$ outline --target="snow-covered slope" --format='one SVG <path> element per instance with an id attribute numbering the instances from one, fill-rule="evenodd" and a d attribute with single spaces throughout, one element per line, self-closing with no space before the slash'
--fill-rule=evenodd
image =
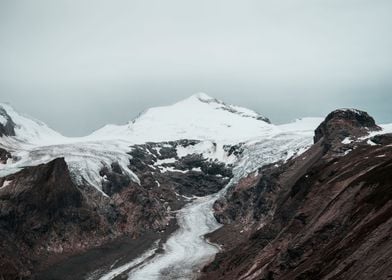
<path id="1" fill-rule="evenodd" d="M 279 128 L 284 131 L 308 132 L 310 128 L 315 128 L 325 119 L 321 117 L 307 117 L 305 118 L 301 118 L 294 121 L 290 123 L 279 125 Z"/>
<path id="2" fill-rule="evenodd" d="M 194 139 L 205 140 L 205 142 L 188 148 L 193 153 L 207 154 L 205 153 L 215 154 L 216 159 L 226 162 L 223 148 L 224 144 L 235 143 L 261 135 L 275 134 L 278 130 L 274 125 L 269 124 L 267 119 L 251 110 L 227 104 L 203 94 L 198 94 L 190 97 L 173 105 L 149 109 L 135 120 L 124 126 L 109 125 L 87 136 L 74 138 L 65 137 L 51 129 L 43 123 L 21 115 L 8 105 L 2 104 L 0 108 L 1 125 L 12 124 L 12 132 L 0 138 L 0 147 L 12 153 L 13 158 L 8 160 L 6 165 L 1 166 L 0 176 L 12 174 L 27 166 L 33 166 L 48 162 L 55 158 L 64 157 L 76 182 L 80 184 L 86 183 L 92 185 L 100 191 L 103 179 L 99 174 L 100 170 L 114 162 L 118 163 L 125 173 L 137 182 L 137 178 L 128 168 L 130 157 L 129 153 L 133 144 L 184 139 Z"/>
<path id="3" fill-rule="evenodd" d="M 260 135 L 277 132 L 276 126 L 269 124 L 268 119 L 251 110 L 236 106 L 226 104 L 205 94 L 196 94 L 186 99 L 169 106 L 159 107 L 149 109 L 132 122 L 122 126 L 108 125 L 96 131 L 86 138 L 93 139 L 125 139 L 139 143 L 150 141 L 154 142 L 184 139 L 210 140 L 223 141 L 227 143 L 232 142 L 239 142 Z"/>
<path id="4" fill-rule="evenodd" d="M 64 136 L 48 127 L 45 123 L 23 115 L 18 113 L 10 106 L 4 103 L 0 103 L 0 124 L 5 126 L 8 122 L 13 128 L 15 135 L 13 138 L 23 143 L 29 144 L 42 145 L 50 144 L 54 142 L 63 142 L 65 138 Z"/>

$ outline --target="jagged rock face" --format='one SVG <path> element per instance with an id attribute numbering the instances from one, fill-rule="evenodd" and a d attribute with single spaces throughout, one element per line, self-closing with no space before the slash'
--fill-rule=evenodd
<path id="1" fill-rule="evenodd" d="M 339 109 L 330 113 L 326 118 L 319 126 L 315 131 L 314 144 L 321 140 L 322 140 L 326 149 L 330 149 L 333 146 L 337 147 L 340 146 L 341 141 L 348 137 L 352 137 L 354 138 L 366 135 L 370 131 L 380 130 L 380 127 L 377 126 L 374 119 L 365 112 L 363 111 L 352 109 Z"/>
<path id="2" fill-rule="evenodd" d="M 14 129 L 15 125 L 11 118 L 4 109 L 0 107 L 0 137 L 7 136 L 15 136 L 15 131 Z"/>
<path id="3" fill-rule="evenodd" d="M 176 149 L 179 145 L 183 147 L 193 146 L 200 142 L 193 140 L 182 140 L 160 143 L 148 143 L 144 145 L 134 145 L 131 153 L 132 157 L 130 164 L 130 168 L 134 173 L 138 175 L 142 185 L 148 188 L 153 187 L 156 191 L 161 192 L 159 189 L 168 189 L 184 196 L 203 196 L 217 192 L 224 187 L 232 176 L 231 166 L 227 166 L 223 163 L 203 158 L 201 154 L 194 153 L 181 157 L 178 156 Z M 164 162 L 157 166 L 158 161 Z"/>
<path id="4" fill-rule="evenodd" d="M 6 150 L 2 148 L 0 148 L 0 163 L 5 164 L 6 164 L 8 159 L 12 158 L 12 157 L 11 153 Z"/>
<path id="5" fill-rule="evenodd" d="M 392 149 L 389 135 L 381 135 L 372 139 L 379 145 L 371 146 L 364 141 L 356 144 L 356 148 L 346 155 L 326 152 L 324 144 L 320 141 L 302 155 L 280 166 L 266 166 L 256 174 L 251 174 L 239 182 L 224 198 L 215 204 L 215 216 L 226 225 L 208 237 L 212 240 L 223 245 L 223 252 L 218 254 L 213 262 L 204 268 L 204 274 L 200 279 L 288 279 L 387 279 L 391 276 L 392 242 L 390 236 L 392 225 Z M 369 119 L 361 122 L 371 128 L 377 129 Z M 342 128 L 355 126 L 342 123 Z"/>
<path id="6" fill-rule="evenodd" d="M 131 181 L 129 177 L 125 174 L 124 173 L 118 163 L 115 162 L 111 164 L 111 168 L 110 170 L 107 166 L 100 171 L 100 175 L 106 179 L 102 182 L 102 191 L 108 195 L 110 196 L 121 191 L 121 190 L 130 185 Z"/>
<path id="7" fill-rule="evenodd" d="M 375 136 L 370 139 L 373 143 L 381 145 L 388 145 L 392 144 L 392 133 L 387 133 L 389 134 L 385 134 L 377 135 Z"/>

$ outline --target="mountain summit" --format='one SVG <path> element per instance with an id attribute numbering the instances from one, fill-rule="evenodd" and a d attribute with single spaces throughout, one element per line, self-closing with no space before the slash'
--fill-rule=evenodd
<path id="1" fill-rule="evenodd" d="M 25 116 L 17 112 L 8 104 L 0 103 L 0 137 L 5 136 L 9 136 L 14 138 L 21 142 L 32 144 L 47 144 L 55 142 L 61 142 L 65 137 L 59 133 L 50 128 L 44 123 L 27 116 Z"/>
<path id="2" fill-rule="evenodd" d="M 113 138 L 126 139 L 141 143 L 148 141 L 154 142 L 183 139 L 197 139 L 201 140 L 210 139 L 221 140 L 227 142 L 237 141 L 243 139 L 251 138 L 257 135 L 268 133 L 275 128 L 267 118 L 249 109 L 237 106 L 227 104 L 204 93 L 198 93 L 187 98 L 172 105 L 152 108 L 148 109 L 138 117 L 126 125 L 108 125 L 92 133 L 88 138 L 98 138 L 102 139 Z"/>

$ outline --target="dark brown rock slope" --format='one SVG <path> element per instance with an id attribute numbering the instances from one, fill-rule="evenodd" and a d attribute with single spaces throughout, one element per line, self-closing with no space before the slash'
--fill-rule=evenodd
<path id="1" fill-rule="evenodd" d="M 369 145 L 364 140 L 347 144 L 341 143 L 344 138 L 349 137 L 356 139 L 367 131 L 379 129 L 369 115 L 359 111 L 350 112 L 339 110 L 330 114 L 316 130 L 315 145 L 302 155 L 278 167 L 268 166 L 259 171 L 259 175 L 252 174 L 243 180 L 229 192 L 225 198 L 215 202 L 216 218 L 226 225 L 210 236 L 211 239 L 223 245 L 223 251 L 217 255 L 214 261 L 204 268 L 204 273 L 201 279 L 381 279 L 391 279 L 392 273 L 392 135 L 377 136 L 371 139 L 376 145 Z"/>
<path id="2" fill-rule="evenodd" d="M 139 185 L 130 183 L 122 192 L 115 195 L 111 198 L 103 196 L 85 186 L 83 192 L 73 183 L 64 159 L 60 158 L 48 163 L 33 167 L 29 167 L 15 174 L 0 179 L 0 252 L 0 278 L 10 279 L 29 278 L 31 274 L 45 264 L 50 264 L 55 260 L 54 256 L 63 255 L 71 255 L 100 245 L 112 239 L 125 234 L 135 238 L 147 230 L 163 230 L 168 222 L 166 209 L 154 194 L 145 190 Z"/>
<path id="3" fill-rule="evenodd" d="M 15 124 L 12 119 L 2 107 L 0 105 L 0 117 L 7 121 L 5 121 L 5 123 L 0 122 L 0 137 L 5 136 L 15 136 Z"/>
<path id="4" fill-rule="evenodd" d="M 87 207 L 86 200 L 72 182 L 65 163 L 63 159 L 57 159 L 47 164 L 28 168 L 16 174 L 1 179 L 0 200 L 0 246 L 1 250 L 0 261 L 0 267 L 1 275 L 7 279 L 15 279 L 19 276 L 29 276 L 34 259 L 51 252 L 61 252 L 77 245 L 73 243 L 84 243 L 83 238 L 89 233 L 100 231 L 100 222 L 90 207 Z M 78 231 L 76 235 L 81 237 L 77 240 L 73 239 L 74 231 Z M 58 240 L 68 240 L 63 243 Z"/>

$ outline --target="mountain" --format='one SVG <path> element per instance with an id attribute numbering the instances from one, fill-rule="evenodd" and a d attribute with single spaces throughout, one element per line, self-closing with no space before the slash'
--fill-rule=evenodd
<path id="1" fill-rule="evenodd" d="M 169 106 L 152 108 L 147 110 L 134 120 L 123 126 L 109 125 L 104 127 L 93 133 L 87 138 L 111 139 L 115 138 L 131 140 L 138 143 L 168 141 L 172 140 L 185 139 L 210 140 L 227 142 L 237 142 L 251 138 L 260 135 L 273 132 L 275 128 L 268 119 L 251 110 L 237 106 L 226 104 L 205 94 L 200 93 Z"/>
<path id="2" fill-rule="evenodd" d="M 23 143 L 30 144 L 36 144 L 41 145 L 54 142 L 55 141 L 61 141 L 64 137 L 59 133 L 53 130 L 46 125 L 42 122 L 20 114 L 15 111 L 12 107 L 4 103 L 0 103 L 0 137 L 4 137 L 8 136 L 18 140 Z"/>
<path id="3" fill-rule="evenodd" d="M 279 166 L 271 165 L 261 167 L 256 174 L 252 174 L 238 182 L 224 197 L 214 203 L 215 216 L 224 226 L 210 235 L 211 240 L 221 245 L 223 249 L 205 269 L 202 279 L 387 279 L 391 276 L 392 243 L 390 237 L 392 225 L 392 133 L 371 137 L 368 133 L 377 134 L 381 129 L 367 113 L 362 111 L 345 109 L 331 112 L 315 131 L 314 145 L 299 157 L 293 158 Z"/>
<path id="4" fill-rule="evenodd" d="M 226 275 L 234 280 L 249 270 L 248 265 L 257 265 L 261 256 L 254 252 L 264 250 L 264 236 L 269 236 L 268 242 L 281 233 L 286 243 L 294 242 L 291 235 L 285 235 L 286 228 L 296 216 L 303 217 L 300 207 L 309 210 L 308 219 L 318 220 L 313 203 L 324 205 L 335 193 L 329 193 L 330 185 L 323 185 L 324 192 L 311 198 L 306 197 L 330 176 L 338 181 L 347 173 L 362 176 L 365 167 L 389 158 L 390 136 L 384 133 L 392 130 L 392 125 L 378 125 L 366 112 L 350 109 L 336 110 L 325 118 L 304 118 L 285 125 L 274 125 L 265 117 L 249 109 L 227 104 L 204 94 L 197 94 L 172 105 L 148 109 L 137 118 L 125 125 L 108 125 L 87 136 L 72 138 L 63 136 L 42 123 L 19 114 L 8 105 L 0 104 L 0 278 L 11 279 L 109 279 L 132 272 L 132 279 L 160 279 L 165 272 L 171 278 L 190 278 L 218 253 L 215 260 L 203 270 L 202 278 L 219 279 Z M 357 203 L 351 208 L 336 208 L 338 219 L 348 214 L 347 209 L 361 208 L 364 202 L 355 200 L 354 193 L 345 197 Z M 271 270 L 274 275 L 286 275 L 290 269 L 281 271 L 271 261 Z M 200 237 L 206 234 L 219 245 L 220 249 Z M 343 237 L 356 232 L 349 224 L 349 229 L 336 236 Z M 369 195 L 380 196 L 375 189 L 366 190 Z M 306 236 L 305 227 L 294 233 Z M 380 169 L 380 176 L 390 169 Z M 291 192 L 293 199 L 286 200 Z M 368 158 L 360 157 L 362 151 Z M 336 237 L 327 235 L 332 241 Z M 260 239 L 255 237 L 261 231 Z"/>
<path id="5" fill-rule="evenodd" d="M 6 104 L 0 104 L 0 136 L 10 136 L 23 142 L 31 144 L 42 145 L 60 144 L 78 142 L 109 140 L 123 140 L 133 143 L 158 142 L 184 139 L 207 140 L 221 140 L 225 142 L 236 142 L 267 133 L 276 129 L 267 118 L 249 109 L 224 103 L 203 93 L 200 93 L 169 106 L 150 108 L 125 125 L 107 125 L 87 136 L 73 138 L 65 137 L 51 129 L 42 122 L 29 118 L 17 113 L 12 107 Z"/>
<path id="6" fill-rule="evenodd" d="M 305 122 L 297 121 L 293 130 L 291 125 L 283 126 L 270 125 L 268 119 L 248 109 L 232 105 L 228 105 L 205 94 L 196 94 L 186 99 L 169 106 L 152 108 L 147 110 L 136 119 L 123 126 L 108 125 L 87 136 L 71 138 L 63 136 L 51 129 L 43 123 L 26 117 L 18 113 L 11 107 L 5 104 L 0 104 L 0 112 L 5 120 L 0 125 L 0 131 L 4 131 L 0 147 L 4 150 L 10 152 L 13 156 L 0 172 L 0 176 L 8 175 L 20 170 L 26 166 L 34 166 L 46 163 L 57 158 L 64 158 L 76 183 L 81 184 L 86 182 L 101 192 L 102 188 L 100 170 L 105 167 L 109 167 L 114 162 L 118 163 L 122 171 L 128 174 L 137 183 L 138 179 L 128 168 L 130 145 L 152 142 L 177 141 L 183 139 L 202 140 L 216 143 L 216 148 L 211 153 L 218 157 L 223 157 L 223 145 L 233 145 L 262 137 L 269 138 L 289 132 L 295 137 L 297 129 L 310 135 L 317 122 Z"/>

